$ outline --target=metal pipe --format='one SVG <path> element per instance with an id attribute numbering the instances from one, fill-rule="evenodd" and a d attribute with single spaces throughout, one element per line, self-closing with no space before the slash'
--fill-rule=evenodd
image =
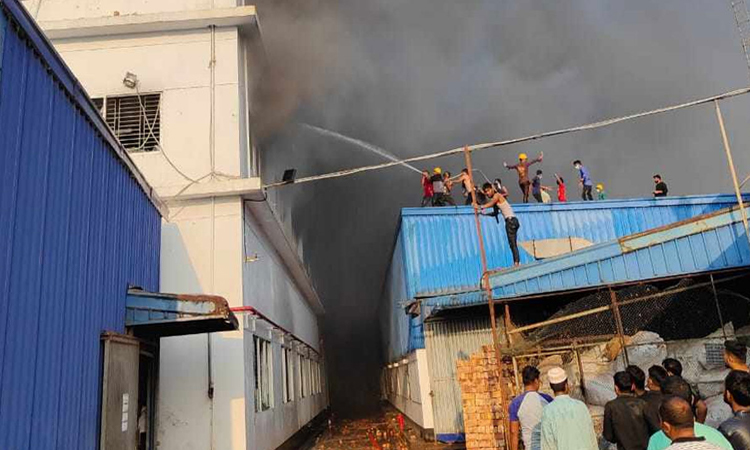
<path id="1" fill-rule="evenodd" d="M 618 336 L 620 340 L 623 352 L 625 362 L 626 366 L 630 365 L 626 346 L 624 329 L 617 300 L 615 291 L 609 288 L 611 303 L 612 310 L 614 317 Z"/>
<path id="2" fill-rule="evenodd" d="M 735 168 L 730 146 L 724 123 L 723 117 L 718 100 L 714 100 L 716 114 L 720 129 L 723 143 L 728 164 L 734 187 L 735 192 L 740 210 L 749 246 L 750 244 L 750 226 L 748 222 L 747 214 L 745 209 Z"/>
<path id="3" fill-rule="evenodd" d="M 490 315 L 493 344 L 496 362 L 496 368 L 500 385 L 502 407 L 500 408 L 503 425 L 503 430 L 509 430 L 509 419 L 506 413 L 508 403 L 507 399 L 505 383 L 503 377 L 501 353 L 495 313 L 495 303 L 488 277 L 488 268 L 483 236 L 479 214 L 479 209 L 473 177 L 471 154 L 467 145 L 464 149 L 464 153 L 469 180 L 469 191 L 471 195 L 480 253 L 482 268 L 482 283 L 486 291 Z M 508 330 L 507 303 L 506 305 L 506 322 L 505 333 L 510 347 L 510 337 Z M 505 431 L 503 434 L 506 448 L 510 446 L 509 433 Z"/>
<path id="4" fill-rule="evenodd" d="M 304 341 L 275 322 L 252 306 L 243 306 L 239 307 L 231 307 L 230 309 L 233 313 L 250 314 L 255 316 L 263 320 L 284 333 L 290 336 L 301 343 L 307 347 L 317 355 L 320 356 L 320 353 L 311 346 Z"/>

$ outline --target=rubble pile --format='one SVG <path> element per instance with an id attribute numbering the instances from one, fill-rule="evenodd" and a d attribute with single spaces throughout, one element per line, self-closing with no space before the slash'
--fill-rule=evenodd
<path id="1" fill-rule="evenodd" d="M 313 450 L 440 450 L 450 448 L 440 444 L 424 442 L 419 436 L 418 432 L 406 423 L 397 411 L 387 410 L 381 415 L 372 418 L 353 420 L 330 420 L 325 431 L 317 437 L 309 448 Z"/>

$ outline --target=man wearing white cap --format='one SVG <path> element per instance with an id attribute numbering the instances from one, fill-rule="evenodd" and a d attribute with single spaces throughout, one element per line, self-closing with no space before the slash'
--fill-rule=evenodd
<path id="1" fill-rule="evenodd" d="M 554 367 L 548 371 L 548 379 L 555 396 L 555 400 L 543 409 L 541 423 L 541 450 L 599 450 L 589 410 L 583 402 L 573 399 L 568 395 L 569 389 L 567 375 L 561 367 Z"/>

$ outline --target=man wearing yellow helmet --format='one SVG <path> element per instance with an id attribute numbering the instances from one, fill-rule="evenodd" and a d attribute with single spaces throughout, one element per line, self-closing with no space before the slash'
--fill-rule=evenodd
<path id="1" fill-rule="evenodd" d="M 510 170 L 514 169 L 517 171 L 519 179 L 519 186 L 522 192 L 523 200 L 524 203 L 528 203 L 531 183 L 528 177 L 528 169 L 530 166 L 543 160 L 543 152 L 540 152 L 539 156 L 533 160 L 528 161 L 526 153 L 519 154 L 519 163 L 514 165 L 510 165 L 504 162 L 504 167 Z"/>
<path id="2" fill-rule="evenodd" d="M 432 184 L 433 195 L 432 200 L 432 206 L 446 206 L 445 191 L 444 178 L 442 174 L 442 169 L 439 167 L 435 167 L 433 171 L 433 175 L 430 177 L 430 181 Z"/>

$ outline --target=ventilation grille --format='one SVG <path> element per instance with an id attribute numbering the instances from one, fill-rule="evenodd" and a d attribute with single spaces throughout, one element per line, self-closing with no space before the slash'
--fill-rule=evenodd
<path id="1" fill-rule="evenodd" d="M 715 343 L 705 343 L 706 362 L 706 366 L 710 368 L 715 367 L 724 367 L 724 345 Z"/>
<path id="2" fill-rule="evenodd" d="M 107 123 L 126 150 L 130 152 L 146 152 L 158 150 L 160 139 L 160 101 L 161 93 L 140 95 L 130 96 L 99 98 L 92 99 L 94 103 L 100 110 Z"/>

